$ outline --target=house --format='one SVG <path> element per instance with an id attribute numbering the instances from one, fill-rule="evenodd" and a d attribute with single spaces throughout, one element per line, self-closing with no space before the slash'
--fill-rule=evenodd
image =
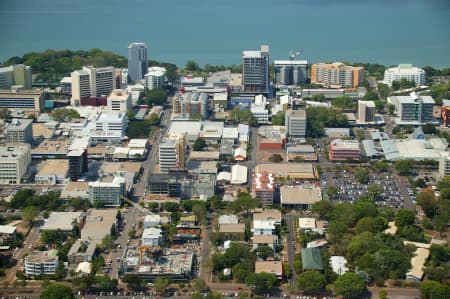
<path id="1" fill-rule="evenodd" d="M 235 215 L 222 215 L 220 216 L 219 217 L 219 226 L 223 224 L 238 224 L 238 217 Z"/>
<path id="2" fill-rule="evenodd" d="M 275 221 L 273 220 L 253 220 L 253 227 L 252 231 L 254 236 L 259 235 L 273 235 L 275 232 Z"/>
<path id="3" fill-rule="evenodd" d="M 299 230 L 304 231 L 314 231 L 317 227 L 315 218 L 307 217 L 300 217 L 298 221 L 299 226 Z"/>
<path id="4" fill-rule="evenodd" d="M 243 223 L 239 224 L 221 224 L 219 228 L 219 232 L 222 237 L 223 240 L 242 241 L 246 240 L 245 239 L 245 225 L 246 224 Z"/>
<path id="5" fill-rule="evenodd" d="M 197 225 L 197 220 L 196 216 L 192 214 L 192 215 L 181 216 L 180 219 L 179 226 L 188 227 L 192 227 Z"/>
<path id="6" fill-rule="evenodd" d="M 276 235 L 256 235 L 251 238 L 252 242 L 252 246 L 253 250 L 257 249 L 257 248 L 262 246 L 266 246 L 270 247 L 275 253 L 276 248 L 278 244 L 278 236 Z"/>
<path id="7" fill-rule="evenodd" d="M 161 245 L 163 241 L 162 230 L 158 228 L 152 227 L 150 228 L 144 229 L 142 236 L 142 245 L 145 246 L 157 246 Z"/>
<path id="8" fill-rule="evenodd" d="M 275 275 L 279 281 L 283 279 L 283 266 L 281 261 L 256 261 L 255 264 L 255 273 L 261 273 L 263 272 Z"/>
<path id="9" fill-rule="evenodd" d="M 282 217 L 281 215 L 281 211 L 276 209 L 255 209 L 253 215 L 253 219 L 256 220 L 273 220 L 276 226 L 277 225 L 281 225 L 281 221 Z"/>
<path id="10" fill-rule="evenodd" d="M 305 270 L 319 270 L 319 271 L 323 270 L 323 266 L 321 254 L 320 249 L 316 248 L 302 248 L 301 251 L 302 265 L 302 269 Z"/>

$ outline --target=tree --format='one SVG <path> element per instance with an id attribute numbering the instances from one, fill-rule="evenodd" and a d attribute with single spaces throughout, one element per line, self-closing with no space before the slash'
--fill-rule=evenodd
<path id="1" fill-rule="evenodd" d="M 207 223 L 207 210 L 204 204 L 194 204 L 192 208 L 192 210 L 195 216 L 202 225 L 206 225 Z"/>
<path id="2" fill-rule="evenodd" d="M 328 233 L 328 238 L 331 243 L 336 243 L 340 240 L 341 240 L 344 235 L 348 230 L 349 228 L 347 224 L 344 221 L 340 220 L 333 220 L 329 222 Z"/>
<path id="3" fill-rule="evenodd" d="M 415 215 L 413 211 L 406 209 L 399 209 L 395 217 L 395 222 L 398 227 L 413 225 L 415 222 Z"/>
<path id="4" fill-rule="evenodd" d="M 10 112 L 8 108 L 0 108 L 0 118 L 4 120 L 8 119 L 10 116 Z"/>
<path id="5" fill-rule="evenodd" d="M 108 235 L 104 236 L 101 243 L 101 247 L 105 250 L 106 249 L 113 249 L 115 246 L 113 237 L 111 235 Z"/>
<path id="6" fill-rule="evenodd" d="M 381 217 L 375 217 L 377 218 L 369 217 L 366 217 L 359 219 L 356 225 L 356 232 L 359 234 L 366 231 L 370 232 L 375 233 L 381 232 L 387 228 L 387 221 L 385 218 Z"/>
<path id="7" fill-rule="evenodd" d="M 205 281 L 201 279 L 196 279 L 193 284 L 193 289 L 197 292 L 203 293 L 208 291 L 208 286 L 207 286 Z"/>
<path id="8" fill-rule="evenodd" d="M 368 193 L 372 200 L 375 200 L 379 198 L 382 194 L 383 190 L 383 186 L 379 185 L 369 185 L 368 188 Z"/>
<path id="9" fill-rule="evenodd" d="M 275 256 L 274 255 L 273 249 L 266 245 L 263 246 L 259 246 L 255 251 L 256 255 L 264 260 L 267 260 L 267 258 Z"/>
<path id="10" fill-rule="evenodd" d="M 23 209 L 23 216 L 22 216 L 24 220 L 30 223 L 32 223 L 36 217 L 39 213 L 39 209 L 37 207 L 33 206 L 29 206 Z"/>
<path id="11" fill-rule="evenodd" d="M 414 165 L 412 161 L 410 160 L 397 160 L 399 161 L 395 161 L 394 166 L 395 170 L 401 175 L 404 176 L 408 176 L 412 174 Z"/>
<path id="12" fill-rule="evenodd" d="M 363 98 L 364 101 L 374 101 L 379 100 L 378 94 L 375 92 L 369 89 L 366 93 Z"/>
<path id="13" fill-rule="evenodd" d="M 177 202 L 174 202 L 168 201 L 163 203 L 163 209 L 169 212 L 174 212 L 178 210 L 179 210 L 180 206 Z"/>
<path id="14" fill-rule="evenodd" d="M 161 294 L 165 293 L 166 289 L 170 284 L 171 282 L 169 278 L 157 277 L 156 277 L 154 281 L 154 285 L 153 285 L 156 291 L 160 294 Z"/>
<path id="15" fill-rule="evenodd" d="M 246 284 L 251 287 L 254 288 L 255 293 L 258 294 L 265 294 L 271 291 L 273 287 L 275 287 L 277 283 L 277 277 L 273 274 L 271 274 L 264 272 L 260 273 L 251 273 L 246 279 Z"/>
<path id="16" fill-rule="evenodd" d="M 107 276 L 98 276 L 94 279 L 96 279 L 97 286 L 101 289 L 108 291 L 111 291 L 116 289 L 118 284 L 118 280 L 116 279 L 112 279 Z"/>
<path id="17" fill-rule="evenodd" d="M 41 293 L 40 299 L 73 299 L 74 297 L 73 292 L 71 288 L 64 285 L 58 284 L 52 284 Z"/>
<path id="18" fill-rule="evenodd" d="M 202 138 L 197 138 L 194 143 L 193 148 L 194 151 L 202 151 L 206 145 L 206 141 Z"/>
<path id="19" fill-rule="evenodd" d="M 134 110 L 130 109 L 128 109 L 126 113 L 126 115 L 128 119 L 128 120 L 132 121 L 130 120 L 134 120 L 135 116 L 135 114 Z"/>
<path id="20" fill-rule="evenodd" d="M 136 275 L 127 275 L 121 280 L 126 283 L 127 283 L 127 288 L 135 290 L 138 290 L 144 287 L 144 282 Z"/>
<path id="21" fill-rule="evenodd" d="M 244 283 L 246 279 L 247 276 L 251 273 L 247 266 L 241 263 L 238 263 L 232 267 L 232 271 L 231 272 L 235 280 L 240 283 Z"/>
<path id="22" fill-rule="evenodd" d="M 439 299 L 443 298 L 446 299 L 450 298 L 449 293 L 450 295 L 450 287 L 447 285 L 431 280 L 427 280 L 422 283 L 422 284 L 420 288 L 421 294 L 423 299 Z"/>
<path id="23" fill-rule="evenodd" d="M 285 124 L 285 112 L 283 111 L 279 111 L 273 116 L 272 117 L 272 125 L 284 126 Z"/>
<path id="24" fill-rule="evenodd" d="M 215 210 L 220 210 L 223 206 L 224 204 L 223 199 L 222 197 L 217 195 L 213 195 L 212 197 L 208 199 L 209 202 L 211 207 Z"/>
<path id="25" fill-rule="evenodd" d="M 389 96 L 390 92 L 390 89 L 388 85 L 382 83 L 378 83 L 378 91 L 381 97 L 381 98 L 385 99 Z"/>
<path id="26" fill-rule="evenodd" d="M 422 192 L 418 194 L 416 198 L 417 200 L 418 205 L 422 208 L 427 217 L 432 218 L 434 218 L 439 207 L 439 203 L 436 199 L 433 191 L 425 191 L 427 192 Z"/>
<path id="27" fill-rule="evenodd" d="M 319 215 L 320 218 L 326 220 L 330 220 L 333 214 L 333 207 L 334 207 L 330 201 L 326 200 L 320 200 L 312 205 L 312 212 Z M 338 189 L 335 186 L 332 192 L 333 195 L 334 190 L 337 194 Z M 329 189 L 330 187 L 327 188 L 327 194 Z"/>
<path id="28" fill-rule="evenodd" d="M 162 105 L 166 102 L 168 95 L 167 91 L 161 88 L 157 88 L 155 89 L 149 90 L 146 92 L 146 96 L 145 99 L 148 105 L 151 106 L 158 105 Z"/>
<path id="29" fill-rule="evenodd" d="M 243 123 L 248 124 L 251 126 L 256 126 L 257 122 L 250 111 L 251 110 L 243 110 L 236 107 L 230 111 L 229 116 L 230 120 L 234 122 L 235 123 Z"/>
<path id="30" fill-rule="evenodd" d="M 78 112 L 74 109 L 58 108 L 59 109 L 54 109 L 52 112 L 52 118 L 56 121 L 61 122 L 65 122 L 70 121 L 73 119 L 81 118 Z"/>
<path id="31" fill-rule="evenodd" d="M 269 156 L 269 160 L 270 162 L 279 163 L 282 161 L 283 161 L 283 159 L 281 155 L 279 154 L 273 154 L 270 158 Z"/>
<path id="32" fill-rule="evenodd" d="M 306 271 L 297 276 L 297 285 L 299 289 L 307 294 L 309 294 L 314 295 L 319 293 L 325 289 L 326 284 L 326 280 L 324 275 L 317 271 L 311 270 L 310 271 Z"/>
<path id="33" fill-rule="evenodd" d="M 381 100 L 376 100 L 374 101 L 375 107 L 378 113 L 382 113 L 385 107 L 385 102 Z"/>
<path id="34" fill-rule="evenodd" d="M 360 184 L 367 184 L 369 181 L 369 173 L 367 169 L 365 168 L 359 168 L 355 173 L 355 177 Z"/>
<path id="35" fill-rule="evenodd" d="M 342 112 L 334 109 L 329 109 L 325 107 L 307 107 L 306 110 L 307 119 L 306 134 L 307 137 L 317 138 L 323 136 L 325 132 L 324 129 L 326 127 L 348 127 L 347 118 Z"/>
<path id="36" fill-rule="evenodd" d="M 152 212 L 156 212 L 159 208 L 159 203 L 157 202 L 149 202 L 148 205 L 148 210 L 149 208 Z"/>
<path id="37" fill-rule="evenodd" d="M 129 238 L 134 238 L 136 234 L 136 230 L 135 229 L 131 229 L 128 233 Z"/>
<path id="38" fill-rule="evenodd" d="M 388 295 L 387 292 L 388 291 L 382 290 L 379 292 L 379 299 L 385 299 L 389 298 L 386 296 Z"/>
<path id="39" fill-rule="evenodd" d="M 238 213 L 242 211 L 246 211 L 247 216 L 248 215 L 250 211 L 258 207 L 259 203 L 257 199 L 252 197 L 250 194 L 242 192 L 238 194 L 238 198 L 232 203 L 232 208 Z"/>
<path id="40" fill-rule="evenodd" d="M 185 67 L 186 71 L 193 72 L 200 71 L 201 69 L 197 62 L 196 62 L 192 60 L 188 60 Z"/>
<path id="41" fill-rule="evenodd" d="M 367 291 L 366 283 L 363 278 L 352 272 L 347 272 L 339 277 L 335 282 L 335 294 L 341 295 L 345 298 L 362 298 L 364 293 Z"/>

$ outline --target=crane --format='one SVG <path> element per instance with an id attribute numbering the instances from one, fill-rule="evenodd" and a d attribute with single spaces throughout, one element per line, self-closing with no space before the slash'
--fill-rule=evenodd
<path id="1" fill-rule="evenodd" d="M 289 53 L 289 58 L 290 60 L 294 60 L 296 56 L 298 56 L 302 54 L 303 52 L 303 50 L 296 51 L 290 50 Z"/>

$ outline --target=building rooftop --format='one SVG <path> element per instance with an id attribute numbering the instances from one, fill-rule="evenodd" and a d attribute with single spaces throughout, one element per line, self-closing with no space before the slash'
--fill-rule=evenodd
<path id="1" fill-rule="evenodd" d="M 330 145 L 332 146 L 333 150 L 359 150 L 359 142 L 356 140 L 348 140 L 336 139 L 332 141 L 331 141 Z"/>
<path id="2" fill-rule="evenodd" d="M 169 130 L 169 134 L 182 135 L 186 134 L 191 135 L 199 135 L 199 134 L 201 130 L 202 123 L 198 121 L 172 121 Z"/>
<path id="3" fill-rule="evenodd" d="M 152 227 L 151 228 L 147 228 L 143 230 L 142 237 L 143 239 L 150 238 L 161 238 L 162 236 L 162 230 L 158 228 Z"/>
<path id="4" fill-rule="evenodd" d="M 400 64 L 396 67 L 393 67 L 386 70 L 386 72 L 395 73 L 409 74 L 413 74 L 419 72 L 424 72 L 423 69 L 417 67 L 413 67 L 413 65 L 411 64 Z"/>
<path id="5" fill-rule="evenodd" d="M 320 250 L 317 248 L 302 248 L 301 251 L 302 264 L 302 268 L 308 270 L 323 270 L 323 266 L 321 254 Z"/>
<path id="6" fill-rule="evenodd" d="M 30 119 L 12 119 L 12 121 L 7 125 L 6 130 L 13 131 L 22 131 L 24 130 L 34 122 Z"/>
<path id="7" fill-rule="evenodd" d="M 391 96 L 390 99 L 391 102 L 394 103 L 398 102 L 400 104 L 409 104 L 416 103 L 416 97 L 411 95 L 407 96 Z M 421 96 L 423 95 L 419 96 L 425 104 L 435 104 L 435 103 L 434 99 L 430 96 Z"/>
<path id="8" fill-rule="evenodd" d="M 67 183 L 63 191 L 64 192 L 76 192 L 78 191 L 87 192 L 88 186 L 88 182 L 77 182 L 71 181 Z"/>
<path id="9" fill-rule="evenodd" d="M 53 230 L 72 231 L 73 227 L 73 222 L 75 221 L 79 222 L 81 217 L 83 213 L 81 212 L 52 212 L 41 229 L 42 230 Z"/>
<path id="10" fill-rule="evenodd" d="M 308 204 L 312 204 L 321 200 L 322 199 L 321 192 L 320 188 L 316 187 L 302 187 L 300 188 L 288 186 L 282 186 L 280 189 L 280 196 L 281 204 Z"/>
<path id="11" fill-rule="evenodd" d="M 219 216 L 219 223 L 220 225 L 225 224 L 238 224 L 238 217 L 235 215 L 223 215 Z"/>
<path id="12" fill-rule="evenodd" d="M 39 123 L 33 123 L 32 126 L 32 133 L 34 138 L 42 137 L 48 139 L 53 137 L 55 130 L 44 125 L 45 124 Z"/>
<path id="13" fill-rule="evenodd" d="M 245 233 L 245 225 L 244 223 L 240 223 L 236 224 L 229 223 L 227 224 L 221 224 L 219 228 L 219 232 L 222 233 Z"/>
<path id="14" fill-rule="evenodd" d="M 308 65 L 307 60 L 275 60 L 274 63 L 276 65 Z"/>
<path id="15" fill-rule="evenodd" d="M 316 219 L 315 218 L 307 217 L 302 217 L 298 219 L 299 225 L 299 229 L 313 229 L 317 228 L 316 221 Z"/>
<path id="16" fill-rule="evenodd" d="M 28 144 L 12 145 L 6 144 L 6 146 L 1 146 L 0 149 L 0 160 L 15 160 L 20 158 L 30 151 L 30 145 Z"/>
<path id="17" fill-rule="evenodd" d="M 113 226 L 117 220 L 116 218 L 118 210 L 116 209 L 102 209 L 104 210 L 91 209 L 88 213 L 85 224 L 81 231 L 81 239 L 85 241 L 87 240 L 91 241 L 100 242 L 107 235 L 111 235 L 111 230 Z"/>
<path id="18" fill-rule="evenodd" d="M 25 259 L 26 264 L 27 263 L 53 263 L 58 260 L 57 251 L 58 250 L 51 250 L 49 251 L 31 251 Z"/>
<path id="19" fill-rule="evenodd" d="M 349 270 L 346 266 L 347 261 L 345 257 L 341 256 L 331 256 L 330 258 L 330 262 L 333 272 L 334 272 L 339 275 L 341 275 L 345 273 Z"/>
<path id="20" fill-rule="evenodd" d="M 0 225 L 0 234 L 12 234 L 16 231 L 16 227 L 11 225 Z"/>
<path id="21" fill-rule="evenodd" d="M 37 175 L 43 176 L 52 175 L 61 175 L 59 174 L 66 176 L 68 172 L 69 168 L 69 164 L 68 160 L 56 159 L 48 159 L 50 160 L 46 160 L 41 163 L 41 167 Z"/>
<path id="22" fill-rule="evenodd" d="M 272 244 L 277 242 L 278 240 L 278 236 L 276 235 L 255 235 L 251 237 L 253 245 L 254 244 Z"/>
<path id="23" fill-rule="evenodd" d="M 273 274 L 279 276 L 283 275 L 283 266 L 281 261 L 256 261 L 255 264 L 255 273 L 260 273 L 265 272 L 271 274 Z"/>
<path id="24" fill-rule="evenodd" d="M 112 90 L 108 97 L 111 98 L 118 100 L 127 100 L 131 95 L 126 91 L 128 90 L 119 89 L 116 89 Z"/>
<path id="25" fill-rule="evenodd" d="M 265 172 L 273 174 L 276 177 L 286 177 L 288 176 L 294 179 L 316 179 L 316 173 L 314 168 L 311 163 L 261 163 L 256 166 L 255 173 L 260 173 Z"/>
<path id="26" fill-rule="evenodd" d="M 99 122 L 116 122 L 120 121 L 121 122 L 125 117 L 126 119 L 126 115 L 125 113 L 117 112 L 103 112 L 97 117 L 96 121 Z"/>
<path id="27" fill-rule="evenodd" d="M 275 222 L 276 223 L 281 224 L 281 220 L 282 216 L 281 215 L 281 211 L 280 211 L 276 209 L 263 209 L 265 210 L 260 209 L 256 209 L 253 214 L 253 219 L 256 220 L 274 220 Z"/>

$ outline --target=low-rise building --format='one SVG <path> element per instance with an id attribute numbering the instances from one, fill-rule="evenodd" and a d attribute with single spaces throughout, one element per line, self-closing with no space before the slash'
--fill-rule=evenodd
<path id="1" fill-rule="evenodd" d="M 115 234 L 117 233 L 117 217 L 118 209 L 106 209 L 100 210 L 96 209 L 92 209 L 88 211 L 83 228 L 81 230 L 81 239 L 84 241 L 88 241 L 89 243 L 100 244 L 105 236 Z"/>
<path id="2" fill-rule="evenodd" d="M 82 212 L 52 212 L 47 220 L 46 218 L 44 225 L 39 229 L 42 231 L 57 231 L 63 234 L 71 234 L 73 231 L 75 225 L 83 222 L 84 216 Z"/>
<path id="3" fill-rule="evenodd" d="M 361 152 L 358 140 L 349 140 L 335 139 L 330 143 L 329 152 L 329 159 L 332 161 L 355 160 L 360 160 Z"/>
<path id="4" fill-rule="evenodd" d="M 315 270 L 322 271 L 323 269 L 323 264 L 320 249 L 316 248 L 302 248 L 301 251 L 302 265 L 302 269 L 305 270 Z"/>
<path id="5" fill-rule="evenodd" d="M 273 235 L 275 232 L 276 227 L 275 224 L 275 220 L 269 219 L 260 220 L 256 219 L 257 220 L 253 219 L 253 226 L 252 231 L 254 236 L 259 235 Z"/>
<path id="6" fill-rule="evenodd" d="M 65 139 L 49 140 L 44 139 L 39 145 L 31 150 L 31 155 L 33 159 L 55 159 L 66 158 L 67 154 L 68 154 L 71 142 L 69 139 Z"/>
<path id="7" fill-rule="evenodd" d="M 321 193 L 321 189 L 319 187 L 311 186 L 294 187 L 288 186 L 282 186 L 280 189 L 280 200 L 281 206 L 293 209 L 310 209 L 312 205 L 322 199 Z"/>
<path id="8" fill-rule="evenodd" d="M 44 91 L 36 90 L 26 90 L 16 91 L 4 90 L 0 90 L 0 108 L 14 109 L 33 112 L 40 112 L 44 109 L 45 95 Z"/>
<path id="9" fill-rule="evenodd" d="M 314 180 L 318 179 L 317 171 L 314 166 L 310 163 L 259 163 L 255 169 L 255 173 L 259 173 L 266 172 L 271 174 L 275 177 L 282 178 L 289 178 L 293 180 Z"/>
<path id="10" fill-rule="evenodd" d="M 15 239 L 16 235 L 16 227 L 11 225 L 0 225 L 0 244 L 3 244 L 8 241 L 13 240 Z"/>
<path id="11" fill-rule="evenodd" d="M 65 186 L 61 192 L 60 198 L 63 199 L 69 200 L 75 198 L 79 198 L 84 200 L 88 200 L 89 199 L 88 188 L 88 182 L 84 182 L 80 181 L 81 182 L 69 181 Z"/>
<path id="12" fill-rule="evenodd" d="M 283 279 L 283 263 L 280 261 L 256 261 L 255 264 L 255 273 L 263 273 L 263 272 L 275 275 L 279 281 Z"/>
<path id="13" fill-rule="evenodd" d="M 34 251 L 30 253 L 25 259 L 25 274 L 28 276 L 32 276 L 51 275 L 55 274 L 58 267 L 59 261 L 58 256 L 56 250 L 51 250 L 49 251 Z"/>
<path id="14" fill-rule="evenodd" d="M 306 161 L 316 161 L 318 160 L 318 156 L 313 146 L 305 144 L 306 145 L 302 145 L 288 146 L 286 149 L 286 156 L 288 161 L 299 161 L 297 162 Z"/>
<path id="15" fill-rule="evenodd" d="M 151 215 L 146 215 L 143 222 L 143 228 L 146 229 L 152 227 L 159 226 L 161 223 L 161 216 L 157 214 L 149 214 Z"/>
<path id="16" fill-rule="evenodd" d="M 239 223 L 238 218 L 238 216 L 234 215 L 222 215 L 220 216 L 219 217 L 219 226 L 225 224 L 237 224 Z"/>
<path id="17" fill-rule="evenodd" d="M 219 232 L 223 240 L 242 241 L 246 240 L 245 239 L 245 225 L 244 223 L 232 224 L 234 223 L 229 223 L 227 224 L 221 224 L 219 227 Z"/>
<path id="18" fill-rule="evenodd" d="M 278 242 L 278 236 L 276 235 L 256 235 L 251 238 L 253 251 L 254 250 L 261 246 L 266 246 L 270 247 L 275 253 Z"/>
<path id="19" fill-rule="evenodd" d="M 38 184 L 45 184 L 49 185 L 62 184 L 68 182 L 68 177 L 69 165 L 68 160 L 61 160 L 57 159 L 55 160 L 46 160 L 42 162 L 39 170 L 35 177 L 35 182 Z"/>
<path id="20" fill-rule="evenodd" d="M 32 126 L 33 121 L 29 119 L 13 119 L 6 127 L 4 132 L 5 134 L 5 138 L 7 143 L 32 143 L 33 139 L 33 135 Z"/>
<path id="21" fill-rule="evenodd" d="M 144 229 L 142 236 L 142 245 L 145 246 L 159 246 L 162 244 L 163 240 L 162 230 L 158 228 L 154 227 L 150 227 L 152 228 L 148 228 Z"/>
<path id="22" fill-rule="evenodd" d="M 286 128 L 283 126 L 262 126 L 258 129 L 259 143 L 259 150 L 279 150 L 283 149 L 286 141 Z"/>

